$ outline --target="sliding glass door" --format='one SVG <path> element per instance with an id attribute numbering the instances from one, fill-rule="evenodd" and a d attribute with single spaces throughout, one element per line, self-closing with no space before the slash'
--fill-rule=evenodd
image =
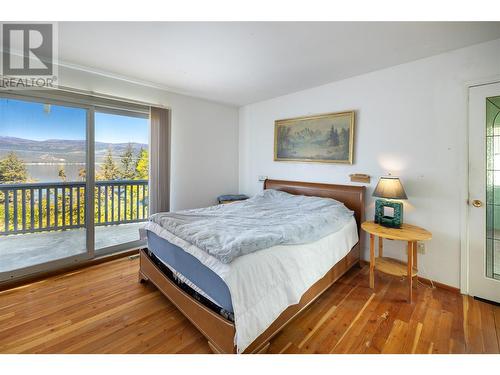
<path id="1" fill-rule="evenodd" d="M 102 255 L 142 246 L 138 232 L 139 223 L 147 219 L 148 212 L 148 152 L 149 120 L 147 114 L 95 106 L 88 102 L 68 101 L 37 96 L 24 96 L 0 93 L 0 282 L 30 274 L 54 269 Z"/>
<path id="2" fill-rule="evenodd" d="M 96 179 L 95 188 L 95 244 L 96 254 L 110 253 L 121 249 L 139 246 L 139 228 L 148 215 L 149 177 L 149 120 L 147 115 L 127 112 L 98 110 L 95 114 L 95 175 Z"/>
<path id="3" fill-rule="evenodd" d="M 40 264 L 52 264 L 63 259 L 71 260 L 88 258 L 86 207 L 87 180 L 85 174 L 88 162 L 88 109 L 56 103 L 52 101 L 42 101 L 25 100 L 0 97 L 0 277 L 3 279 L 16 276 L 26 270 L 37 271 Z"/>

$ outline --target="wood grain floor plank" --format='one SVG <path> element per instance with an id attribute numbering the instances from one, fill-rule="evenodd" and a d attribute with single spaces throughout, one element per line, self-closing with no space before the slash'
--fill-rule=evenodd
<path id="1" fill-rule="evenodd" d="M 85 353 L 105 353 L 108 347 L 119 345 L 121 339 L 130 339 L 129 331 L 136 335 L 140 335 L 145 326 L 161 319 L 152 320 L 151 317 L 156 314 L 164 314 L 169 317 L 168 313 L 175 308 L 171 305 L 162 306 L 157 299 L 153 299 L 144 303 L 143 305 L 128 309 L 126 314 L 118 313 L 111 317 L 107 324 L 103 328 L 102 324 L 87 325 L 79 330 L 75 330 L 72 335 L 68 335 L 68 338 L 55 340 L 51 345 L 47 344 L 43 352 Z M 166 324 L 166 319 L 161 321 L 162 324 Z"/>
<path id="2" fill-rule="evenodd" d="M 481 316 L 481 328 L 483 340 L 483 346 L 486 353 L 498 353 L 499 351 L 496 328 L 495 327 L 494 306 L 490 304 L 482 303 L 478 304 Z M 475 301 L 476 303 L 479 301 Z"/>
<path id="3" fill-rule="evenodd" d="M 368 345 L 365 346 L 365 353 L 376 354 L 382 353 L 384 347 L 387 339 L 392 329 L 394 322 L 398 317 L 403 303 L 406 303 L 407 293 L 407 282 L 401 279 L 396 278 L 395 277 L 391 283 L 391 287 L 384 298 L 384 302 L 381 306 L 381 310 L 378 311 L 379 315 L 378 324 Z M 384 276 L 385 277 L 391 277 L 389 276 Z"/>
<path id="4" fill-rule="evenodd" d="M 432 297 L 429 301 L 427 305 L 427 310 L 424 318 L 422 323 L 423 325 L 422 331 L 420 337 L 415 353 L 420 354 L 425 354 L 433 351 L 430 349 L 434 347 L 434 343 L 437 339 L 438 329 L 438 323 L 441 311 L 441 302 Z"/>
<path id="5" fill-rule="evenodd" d="M 407 340 L 407 336 L 409 331 L 409 324 L 402 320 L 396 319 L 393 324 L 392 328 L 382 350 L 382 354 L 401 354 L 403 349 L 403 343 Z"/>
<path id="6" fill-rule="evenodd" d="M 325 293 L 321 296 L 300 315 L 294 321 L 295 329 L 282 331 L 271 342 L 270 352 L 279 353 L 285 345 L 287 345 L 290 341 L 299 342 L 299 348 L 303 346 L 304 344 L 331 315 L 338 305 L 340 305 L 355 289 L 359 285 L 366 279 L 368 269 L 353 268 L 341 279 L 336 284 L 336 289 L 331 288 L 329 293 Z M 317 321 L 321 321 L 319 325 Z"/>
<path id="7" fill-rule="evenodd" d="M 451 339 L 450 349 L 450 353 L 456 354 L 460 354 L 465 353 L 466 349 L 465 344 L 465 334 L 463 328 L 463 300 L 461 294 L 453 294 L 450 299 L 452 302 L 450 306 L 450 311 L 453 317 L 450 341 Z"/>
<path id="8" fill-rule="evenodd" d="M 437 339 L 433 340 L 434 344 L 433 353 L 438 354 L 446 354 L 450 352 L 450 345 L 451 329 L 453 317 L 452 313 L 443 309 L 442 309 L 436 326 L 437 332 L 436 338 Z"/>
<path id="9" fill-rule="evenodd" d="M 474 300 L 471 296 L 466 296 L 467 304 L 467 318 L 465 322 L 466 326 L 466 330 L 468 334 L 468 340 L 466 349 L 468 353 L 472 353 L 476 354 L 485 352 L 481 316 L 480 306 L 481 302 Z"/>
<path id="10" fill-rule="evenodd" d="M 92 324 L 105 324 L 111 319 L 109 319 L 113 314 L 122 313 L 134 306 L 139 308 L 145 302 L 150 299 L 157 298 L 160 293 L 158 292 L 153 292 L 153 293 L 130 301 L 120 305 L 89 318 L 70 325 L 66 325 L 62 328 L 56 329 L 33 340 L 15 340 L 7 343 L 2 347 L 0 347 L 0 352 L 13 353 L 30 352 L 30 349 L 35 349 L 38 345 L 43 345 L 48 341 L 55 339 L 60 339 L 69 335 L 72 335 L 82 327 L 91 325 Z"/>
<path id="11" fill-rule="evenodd" d="M 372 341 L 374 336 L 383 322 L 387 320 L 391 303 L 390 298 L 391 286 L 394 279 L 387 277 L 380 278 L 376 284 L 376 299 L 367 310 L 364 319 L 360 320 L 357 328 L 354 328 L 350 337 L 337 347 L 337 353 L 356 353 L 360 354 L 370 352 L 372 351 Z"/>
<path id="12" fill-rule="evenodd" d="M 497 337 L 497 343 L 500 348 L 500 308 L 496 307 L 494 310 L 494 314 L 495 326 Z"/>
<path id="13" fill-rule="evenodd" d="M 417 346 L 419 342 L 423 327 L 423 322 L 428 305 L 430 299 L 432 295 L 431 289 L 427 287 L 422 287 L 424 288 L 419 288 L 417 293 L 415 293 L 415 305 L 408 322 L 408 331 L 407 338 L 402 345 L 401 353 L 409 354 L 413 354 L 416 352 Z"/>
<path id="14" fill-rule="evenodd" d="M 349 327 L 352 320 L 372 296 L 372 290 L 367 287 L 357 287 L 337 308 L 329 319 L 325 323 L 322 327 L 322 329 L 317 331 L 301 349 L 303 351 L 307 353 L 328 353 L 337 343 L 344 333 Z"/>
<path id="15" fill-rule="evenodd" d="M 337 343 L 333 350 L 333 353 L 350 353 L 356 350 L 356 348 L 361 347 L 371 339 L 370 332 L 374 332 L 367 327 L 371 321 L 376 321 L 377 315 L 375 312 L 384 299 L 390 284 L 389 279 L 384 278 L 377 283 L 376 288 L 376 292 L 373 300 L 360 315 L 355 324 L 352 325 L 348 335 L 346 335 L 341 342 Z"/>

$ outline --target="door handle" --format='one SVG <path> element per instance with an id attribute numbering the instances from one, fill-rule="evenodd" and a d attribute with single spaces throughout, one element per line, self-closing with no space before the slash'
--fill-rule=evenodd
<path id="1" fill-rule="evenodd" d="M 477 208 L 481 207 L 483 206 L 483 202 L 480 200 L 473 200 L 472 203 L 473 206 Z"/>

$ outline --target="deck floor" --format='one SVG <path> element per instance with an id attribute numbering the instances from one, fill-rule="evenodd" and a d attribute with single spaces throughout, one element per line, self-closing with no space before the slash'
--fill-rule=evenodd
<path id="1" fill-rule="evenodd" d="M 139 284 L 137 280 L 139 265 L 138 259 L 121 258 L 116 260 L 47 279 L 0 293 L 0 353 L 210 353 L 207 341 L 195 327 L 151 284 Z M 271 340 L 269 353 L 499 353 L 500 325 L 500 307 L 493 306 L 453 292 L 420 284 L 414 290 L 414 304 L 407 304 L 407 285 L 404 279 L 377 274 L 375 291 L 368 287 L 368 266 L 361 269 L 353 268 L 305 310 L 280 333 Z"/>
<path id="2" fill-rule="evenodd" d="M 60 259 L 86 252 L 86 232 L 84 228 L 61 231 L 56 231 L 3 236 L 0 241 L 0 272 L 6 272 L 26 267 Z M 125 224 L 95 227 L 95 246 L 96 252 L 100 249 L 123 243 L 139 240 L 139 234 L 138 229 L 144 223 L 132 223 Z"/>

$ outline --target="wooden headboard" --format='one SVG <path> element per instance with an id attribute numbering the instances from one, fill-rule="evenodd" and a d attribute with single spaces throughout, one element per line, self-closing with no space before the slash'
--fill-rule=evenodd
<path id="1" fill-rule="evenodd" d="M 359 233 L 361 224 L 364 220 L 365 205 L 364 204 L 364 197 L 365 187 L 363 186 L 340 185 L 304 182 L 295 181 L 273 180 L 267 179 L 264 183 L 264 189 L 273 189 L 287 192 L 288 193 L 296 195 L 315 196 L 328 198 L 332 198 L 341 202 L 343 202 L 346 207 L 354 211 Z M 360 238 L 362 237 L 360 233 Z"/>

